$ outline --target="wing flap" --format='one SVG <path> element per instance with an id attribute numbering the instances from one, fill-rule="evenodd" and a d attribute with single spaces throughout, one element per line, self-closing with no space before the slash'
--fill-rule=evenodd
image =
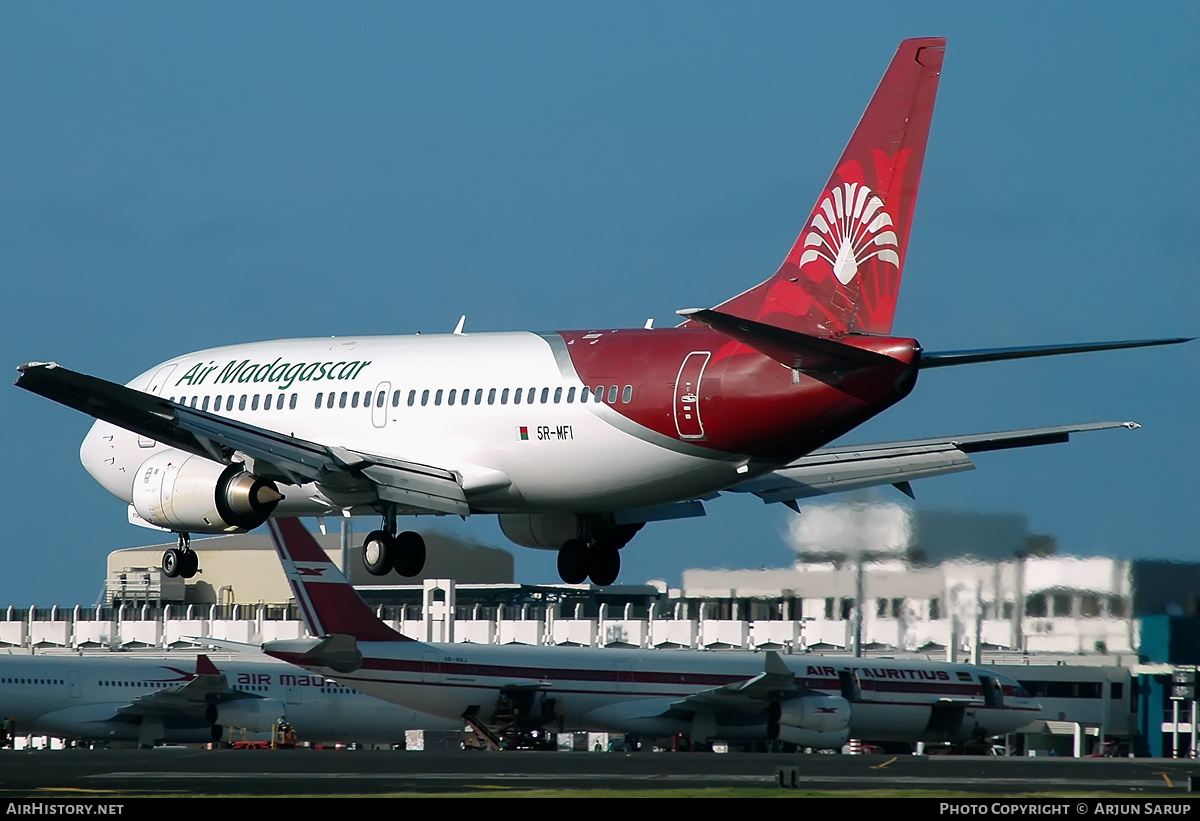
<path id="1" fill-rule="evenodd" d="M 823 448 L 771 473 L 731 487 L 728 491 L 751 493 L 768 502 L 783 502 L 874 486 L 889 484 L 898 485 L 913 480 L 975 469 L 969 454 L 989 451 L 1067 442 L 1073 433 L 1118 428 L 1134 429 L 1140 426 L 1132 422 L 1101 422 L 872 444 Z"/>

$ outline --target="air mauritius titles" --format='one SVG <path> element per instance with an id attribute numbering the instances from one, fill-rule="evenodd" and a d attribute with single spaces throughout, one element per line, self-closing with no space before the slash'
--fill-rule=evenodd
<path id="1" fill-rule="evenodd" d="M 281 357 L 270 363 L 253 363 L 248 359 L 240 361 L 231 360 L 216 375 L 211 384 L 244 383 L 273 383 L 281 390 L 289 389 L 295 381 L 354 380 L 371 361 L 348 361 L 301 363 L 283 363 Z M 221 366 L 214 362 L 194 364 L 176 383 L 176 387 L 184 383 L 194 387 L 205 384 L 209 376 Z"/>

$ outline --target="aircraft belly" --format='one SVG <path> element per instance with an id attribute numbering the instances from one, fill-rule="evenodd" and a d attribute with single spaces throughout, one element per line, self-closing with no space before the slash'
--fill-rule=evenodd
<path id="1" fill-rule="evenodd" d="M 921 736 L 929 722 L 930 705 L 903 705 L 883 703 L 856 702 L 851 705 L 851 737 L 865 740 L 882 741 L 910 741 Z"/>

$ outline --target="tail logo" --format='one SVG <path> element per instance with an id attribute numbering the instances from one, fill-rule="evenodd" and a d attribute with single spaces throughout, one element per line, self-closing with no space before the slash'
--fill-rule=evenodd
<path id="1" fill-rule="evenodd" d="M 874 257 L 899 268 L 898 240 L 893 220 L 884 208 L 883 200 L 863 184 L 846 182 L 825 195 L 813 217 L 803 242 L 804 249 L 798 264 L 802 268 L 811 263 L 827 262 L 840 283 L 845 286 L 858 274 L 859 266 Z"/>

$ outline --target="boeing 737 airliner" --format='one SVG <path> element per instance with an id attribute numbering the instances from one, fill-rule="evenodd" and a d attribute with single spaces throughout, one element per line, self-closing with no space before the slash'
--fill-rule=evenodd
<path id="1" fill-rule="evenodd" d="M 679 327 L 477 334 L 434 335 L 278 340 L 205 350 L 168 359 L 122 386 L 48 363 L 22 365 L 17 385 L 98 418 L 81 447 L 81 462 L 98 482 L 129 505 L 129 521 L 179 533 L 179 546 L 165 551 L 166 575 L 192 577 L 199 567 L 189 534 L 245 532 L 276 516 L 371 515 L 382 523 L 364 539 L 364 562 L 373 574 L 418 575 L 425 561 L 425 542 L 416 531 L 398 532 L 397 517 L 411 514 L 498 515 L 504 534 L 516 544 L 556 551 L 563 581 L 610 584 L 619 576 L 620 550 L 645 523 L 704 514 L 703 502 L 723 492 L 748 492 L 795 508 L 800 498 L 889 483 L 908 493 L 913 479 L 971 469 L 971 452 L 1066 441 L 1073 432 L 1136 424 L 1108 422 L 847 447 L 828 445 L 907 395 L 923 368 L 1185 341 L 1170 339 L 931 353 L 891 331 L 945 45 L 941 37 L 903 41 L 784 263 L 771 278 L 711 309 L 685 309 Z"/>

